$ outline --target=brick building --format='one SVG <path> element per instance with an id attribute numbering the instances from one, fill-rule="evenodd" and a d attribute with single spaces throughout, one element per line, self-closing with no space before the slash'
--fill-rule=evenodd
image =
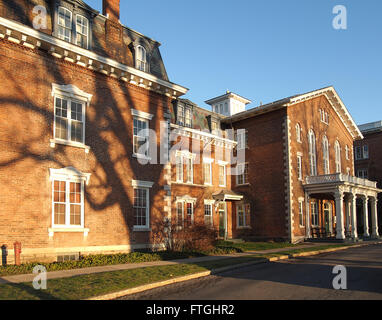
<path id="1" fill-rule="evenodd" d="M 154 241 L 158 227 L 166 220 L 180 227 L 199 222 L 216 228 L 222 238 L 282 239 L 294 242 L 313 237 L 357 238 L 355 203 L 357 196 L 364 199 L 364 212 L 370 211 L 372 235 L 377 237 L 375 199 L 379 190 L 374 182 L 354 177 L 353 142 L 363 137 L 334 89 L 330 87 L 284 99 L 246 111 L 249 100 L 231 92 L 207 101 L 212 107 L 212 112 L 201 108 L 189 100 L 179 98 L 189 90 L 170 81 L 160 54 L 159 43 L 121 24 L 119 20 L 119 0 L 104 0 L 102 15 L 79 0 L 0 0 L 0 70 L 3 84 L 0 88 L 0 202 L 0 244 L 12 248 L 15 241 L 22 243 L 22 261 L 55 259 L 70 254 L 121 252 L 164 245 Z"/>
<path id="2" fill-rule="evenodd" d="M 382 189 L 382 156 L 381 152 L 382 140 L 382 121 L 378 121 L 376 122 L 359 125 L 359 127 L 365 139 L 359 141 L 355 141 L 354 146 L 355 168 L 356 176 L 360 178 L 369 179 L 373 181 L 377 181 L 377 186 Z M 382 208 L 382 195 L 380 192 L 378 199 L 379 231 L 382 227 L 382 220 L 381 216 Z"/>

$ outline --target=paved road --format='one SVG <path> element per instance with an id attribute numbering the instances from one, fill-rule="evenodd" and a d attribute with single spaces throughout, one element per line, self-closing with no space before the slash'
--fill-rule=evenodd
<path id="1" fill-rule="evenodd" d="M 239 269 L 213 276 L 160 288 L 131 296 L 124 297 L 120 299 L 167 300 L 187 300 L 191 299 L 200 300 L 234 300 L 239 299 L 244 300 L 271 299 L 354 299 L 358 300 L 367 299 L 382 299 L 382 245 L 380 244 L 314 256 L 257 265 Z M 348 290 L 333 290 L 332 282 L 336 275 L 332 274 L 333 267 L 337 265 L 344 265 L 347 269 L 347 280 Z"/>

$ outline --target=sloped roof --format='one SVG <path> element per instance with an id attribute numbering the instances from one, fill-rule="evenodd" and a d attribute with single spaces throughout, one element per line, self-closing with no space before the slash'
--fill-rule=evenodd
<path id="1" fill-rule="evenodd" d="M 234 122 L 256 116 L 290 106 L 315 97 L 322 95 L 326 97 L 333 108 L 354 140 L 363 139 L 363 135 L 356 124 L 342 101 L 333 86 L 324 87 L 324 88 L 292 96 L 266 104 L 248 110 L 223 119 L 222 122 Z"/>

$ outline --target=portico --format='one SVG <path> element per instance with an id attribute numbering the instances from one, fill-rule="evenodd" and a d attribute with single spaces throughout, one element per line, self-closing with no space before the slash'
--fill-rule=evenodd
<path id="1" fill-rule="evenodd" d="M 317 218 L 312 225 L 312 212 L 310 204 L 312 200 L 320 196 L 327 196 L 327 199 L 334 200 L 335 214 L 332 227 L 335 232 L 335 238 L 339 240 L 344 240 L 347 238 L 355 240 L 358 239 L 357 224 L 357 216 L 356 203 L 357 199 L 362 199 L 363 208 L 362 213 L 364 229 L 363 238 L 379 238 L 377 208 L 377 196 L 382 190 L 377 188 L 377 183 L 372 181 L 340 173 L 334 174 L 307 177 L 304 186 L 306 202 L 307 206 L 306 211 L 306 238 L 312 238 L 316 233 L 315 231 L 323 229 L 323 222 L 319 223 Z M 369 218 L 369 202 L 371 210 L 371 229 Z"/>

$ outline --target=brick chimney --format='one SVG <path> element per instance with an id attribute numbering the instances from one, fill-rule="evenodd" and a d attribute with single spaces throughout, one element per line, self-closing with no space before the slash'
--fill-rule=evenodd
<path id="1" fill-rule="evenodd" d="M 118 22 L 120 18 L 120 0 L 103 0 L 103 15 L 116 22 Z"/>

